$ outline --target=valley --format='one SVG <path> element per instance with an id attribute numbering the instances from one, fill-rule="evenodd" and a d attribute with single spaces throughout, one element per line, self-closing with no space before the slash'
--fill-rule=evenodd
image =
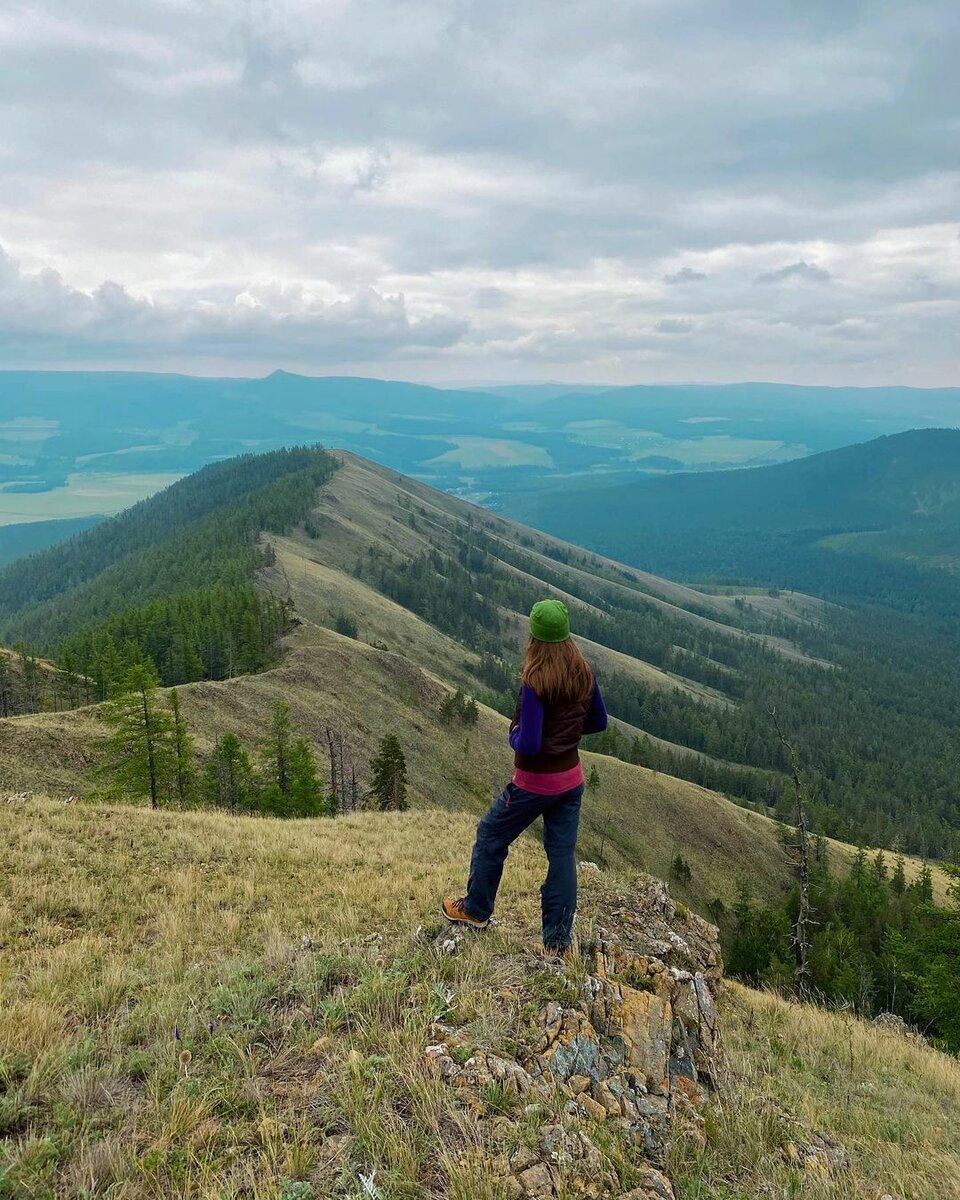
<path id="1" fill-rule="evenodd" d="M 951 425 L 960 420 L 960 389 L 842 389 L 761 384 L 622 387 L 429 386 L 400 381 L 344 376 L 306 376 L 278 370 L 262 378 L 213 378 L 117 371 L 0 371 L 0 524 L 109 515 L 214 460 L 317 440 L 387 465 L 443 489 L 509 512 L 511 504 L 556 495 L 561 504 L 568 489 L 601 487 L 672 474 L 781 463 L 916 425 Z"/>
<path id="2" fill-rule="evenodd" d="M 271 702 L 283 697 L 314 745 L 324 746 L 326 727 L 341 725 L 352 756 L 362 763 L 379 733 L 397 731 L 410 759 L 412 789 L 418 802 L 480 813 L 508 769 L 505 714 L 512 709 L 511 673 L 524 639 L 522 614 L 542 592 L 564 596 L 599 672 L 622 738 L 595 758 L 601 783 L 585 822 L 590 852 L 664 874 L 680 852 L 692 866 L 691 898 L 732 900 L 737 878 L 752 878 L 760 895 L 774 899 L 790 876 L 770 813 L 790 814 L 792 799 L 762 703 L 742 690 L 763 668 L 772 686 L 836 689 L 840 680 L 825 651 L 827 609 L 802 595 L 710 594 L 621 566 L 522 527 L 362 459 L 341 454 L 340 465 L 317 493 L 306 520 L 285 534 L 263 534 L 260 588 L 286 602 L 296 617 L 277 665 L 233 678 L 192 681 L 172 664 L 163 682 L 181 685 L 184 707 L 204 752 L 223 731 L 255 742 Z M 59 713 L 42 712 L 0 724 L 0 766 L 11 787 L 69 794 L 97 791 L 97 706 Z M 481 719 L 475 731 L 444 727 L 437 716 L 444 696 L 457 687 L 481 700 Z M 55 628 L 42 605 L 7 617 L 27 630 Z M 763 759 L 743 741 L 747 729 L 757 729 L 770 748 Z M 346 613 L 355 624 L 356 638 L 336 633 L 337 620 Z M 0 594 L 15 595 L 16 573 L 0 578 Z M 98 679 L 105 667 L 77 662 L 75 669 Z M 829 822 L 843 795 L 816 808 Z M 69 612 L 66 596 L 48 601 L 51 613 Z M 92 597 L 100 586 L 93 576 L 77 594 Z M 123 558 L 106 568 L 110 579 L 123 565 Z M 812 720 L 817 709 L 807 701 L 802 711 Z M 802 648 L 812 638 L 818 654 Z"/>

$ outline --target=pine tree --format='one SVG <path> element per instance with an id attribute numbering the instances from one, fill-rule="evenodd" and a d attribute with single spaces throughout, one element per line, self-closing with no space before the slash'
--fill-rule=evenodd
<path id="1" fill-rule="evenodd" d="M 283 812 L 287 805 L 290 789 L 290 769 L 289 758 L 293 733 L 289 705 L 279 700 L 274 705 L 271 712 L 269 734 L 263 745 L 265 763 L 268 774 L 267 789 L 269 797 L 268 806 Z"/>
<path id="2" fill-rule="evenodd" d="M 399 741 L 395 735 L 389 734 L 381 739 L 378 753 L 371 765 L 373 779 L 371 791 L 381 810 L 403 811 L 407 809 L 406 788 L 407 769 L 404 755 Z"/>
<path id="3" fill-rule="evenodd" d="M 808 829 L 808 797 L 801 777 L 799 762 L 794 748 L 785 736 L 775 707 L 770 714 L 781 746 L 786 755 L 794 785 L 795 801 L 795 813 L 794 818 L 797 840 L 793 850 L 795 854 L 798 894 L 797 914 L 793 926 L 792 947 L 794 952 L 793 991 L 798 998 L 804 998 L 808 992 L 810 972 L 809 958 L 812 918 L 810 906 L 810 859 Z"/>
<path id="4" fill-rule="evenodd" d="M 932 872 L 928 863 L 924 862 L 919 876 L 914 882 L 913 886 L 916 890 L 920 900 L 925 903 L 931 903 L 933 900 L 933 885 Z"/>
<path id="5" fill-rule="evenodd" d="M 62 687 L 65 706 L 74 707 L 80 704 L 81 682 L 75 666 L 73 655 L 68 651 L 63 655 L 60 665 L 59 676 Z"/>
<path id="6" fill-rule="evenodd" d="M 587 790 L 594 794 L 598 793 L 601 783 L 600 775 L 596 764 L 592 764 L 586 783 Z"/>
<path id="7" fill-rule="evenodd" d="M 357 620 L 351 615 L 345 612 L 341 612 L 336 615 L 334 622 L 334 627 L 337 633 L 356 640 L 359 633 Z"/>
<path id="8" fill-rule="evenodd" d="M 172 741 L 174 764 L 174 786 L 180 809 L 188 807 L 192 801 L 196 779 L 194 743 L 181 708 L 178 692 L 175 687 L 170 693 L 170 699 L 172 719 Z"/>
<path id="9" fill-rule="evenodd" d="M 233 812 L 254 807 L 255 793 L 253 783 L 253 774 L 249 758 L 235 735 L 226 733 L 217 740 L 213 755 L 205 770 L 205 791 L 209 802 L 216 806 L 227 808 Z"/>
<path id="10" fill-rule="evenodd" d="M 288 808 L 291 815 L 303 817 L 311 817 L 323 815 L 334 815 L 335 811 L 328 805 L 320 780 L 318 766 L 313 751 L 305 738 L 298 738 L 290 744 L 288 756 L 289 801 Z"/>
<path id="11" fill-rule="evenodd" d="M 692 878 L 692 870 L 690 865 L 680 853 L 677 853 L 671 864 L 671 877 L 679 882 L 689 882 Z"/>
<path id="12" fill-rule="evenodd" d="M 0 717 L 7 717 L 14 714 L 15 708 L 14 677 L 8 658 L 4 652 L 0 649 Z"/>
<path id="13" fill-rule="evenodd" d="M 905 862 L 902 854 L 898 854 L 895 860 L 895 864 L 890 886 L 893 891 L 897 896 L 901 896 L 905 893 L 907 886 L 905 872 Z"/>
<path id="14" fill-rule="evenodd" d="M 158 808 L 172 781 L 174 753 L 173 721 L 169 713 L 157 704 L 156 695 L 157 680 L 155 672 L 149 666 L 132 666 L 125 676 L 122 694 L 107 707 L 105 718 L 114 730 L 107 744 L 107 764 L 119 786 L 137 795 L 149 795 L 151 808 Z"/>

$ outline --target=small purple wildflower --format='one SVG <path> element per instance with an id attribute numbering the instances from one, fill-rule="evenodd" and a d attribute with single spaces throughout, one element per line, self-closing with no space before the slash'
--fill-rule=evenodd
<path id="1" fill-rule="evenodd" d="M 182 1040 L 179 1025 L 175 1025 L 174 1034 L 175 1041 L 179 1042 Z"/>

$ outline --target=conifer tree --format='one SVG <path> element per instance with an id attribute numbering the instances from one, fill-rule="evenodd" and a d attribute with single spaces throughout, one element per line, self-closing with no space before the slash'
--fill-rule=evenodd
<path id="1" fill-rule="evenodd" d="M 921 901 L 927 903 L 931 903 L 933 899 L 933 883 L 932 872 L 929 864 L 925 861 L 922 866 L 921 872 L 914 884 L 918 896 Z"/>
<path id="2" fill-rule="evenodd" d="M 586 784 L 587 790 L 594 794 L 598 793 L 601 783 L 600 775 L 596 764 L 593 764 L 586 780 Z"/>
<path id="3" fill-rule="evenodd" d="M 692 878 L 692 869 L 686 859 L 678 852 L 672 861 L 671 866 L 671 877 L 679 882 L 690 882 Z"/>
<path id="4" fill-rule="evenodd" d="M 205 770 L 205 790 L 209 803 L 235 811 L 253 808 L 255 796 L 252 770 L 249 758 L 236 736 L 232 734 L 224 734 L 217 740 L 213 755 Z"/>
<path id="5" fill-rule="evenodd" d="M 15 701 L 14 678 L 8 657 L 0 650 L 0 717 L 7 717 L 13 715 L 15 708 Z"/>
<path id="6" fill-rule="evenodd" d="M 172 781 L 174 753 L 173 721 L 169 712 L 159 706 L 156 697 L 157 677 L 150 667 L 137 665 L 130 668 L 124 679 L 121 694 L 106 708 L 105 719 L 114 729 L 107 743 L 108 763 L 118 785 L 137 795 L 149 795 L 151 808 L 158 808 Z"/>
<path id="7" fill-rule="evenodd" d="M 289 801 L 288 810 L 291 815 L 306 817 L 325 815 L 334 815 L 335 811 L 328 803 L 324 793 L 315 756 L 306 738 L 298 738 L 290 744 L 288 756 Z"/>
<path id="8" fill-rule="evenodd" d="M 80 703 L 81 681 L 76 669 L 73 656 L 68 650 L 63 656 L 60 663 L 59 678 L 62 688 L 64 703 L 66 707 L 74 707 Z"/>
<path id="9" fill-rule="evenodd" d="M 188 807 L 192 800 L 196 781 L 195 756 L 194 745 L 181 707 L 177 689 L 173 688 L 170 693 L 174 779 L 174 787 L 180 809 Z"/>
<path id="10" fill-rule="evenodd" d="M 400 742 L 394 734 L 388 734 L 381 739 L 378 753 L 371 765 L 373 779 L 371 791 L 381 810 L 405 811 L 408 806 L 406 795 L 406 763 Z"/>
<path id="11" fill-rule="evenodd" d="M 860 846 L 850 868 L 849 878 L 851 883 L 858 888 L 862 886 L 866 876 L 867 865 L 865 848 Z"/>
<path id="12" fill-rule="evenodd" d="M 266 794 L 266 805 L 280 812 L 284 811 L 287 806 L 290 790 L 290 754 L 293 731 L 288 704 L 278 700 L 271 710 L 269 733 L 263 744 L 264 758 L 268 776 Z"/>

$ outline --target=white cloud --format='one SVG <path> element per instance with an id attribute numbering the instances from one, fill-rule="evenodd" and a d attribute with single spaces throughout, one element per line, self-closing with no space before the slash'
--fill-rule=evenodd
<path id="1" fill-rule="evenodd" d="M 955 334 L 960 275 L 957 234 L 960 10 L 948 0 L 916 0 L 908 5 L 764 5 L 758 0 L 632 0 L 628 3 L 474 0 L 446 6 L 431 0 L 149 0 L 26 0 L 0 14 L 1 242 L 21 265 L 0 267 L 0 365 L 117 361 L 203 370 L 232 365 L 380 371 L 391 358 L 420 378 L 557 376 L 603 380 L 773 377 L 834 382 L 955 382 L 960 358 Z"/>
<path id="2" fill-rule="evenodd" d="M 402 295 L 387 296 L 368 288 L 329 302 L 314 295 L 300 285 L 259 285 L 219 300 L 196 298 L 175 305 L 136 297 L 119 284 L 106 280 L 90 293 L 71 287 L 54 271 L 26 273 L 0 247 L 0 351 L 11 355 L 39 353 L 51 362 L 78 361 L 114 356 L 125 361 L 163 353 L 221 356 L 235 352 L 247 356 L 252 345 L 264 355 L 280 355 L 293 361 L 326 363 L 344 358 L 385 357 L 405 349 L 451 347 L 466 333 L 466 323 L 440 314 L 411 319 Z"/>

